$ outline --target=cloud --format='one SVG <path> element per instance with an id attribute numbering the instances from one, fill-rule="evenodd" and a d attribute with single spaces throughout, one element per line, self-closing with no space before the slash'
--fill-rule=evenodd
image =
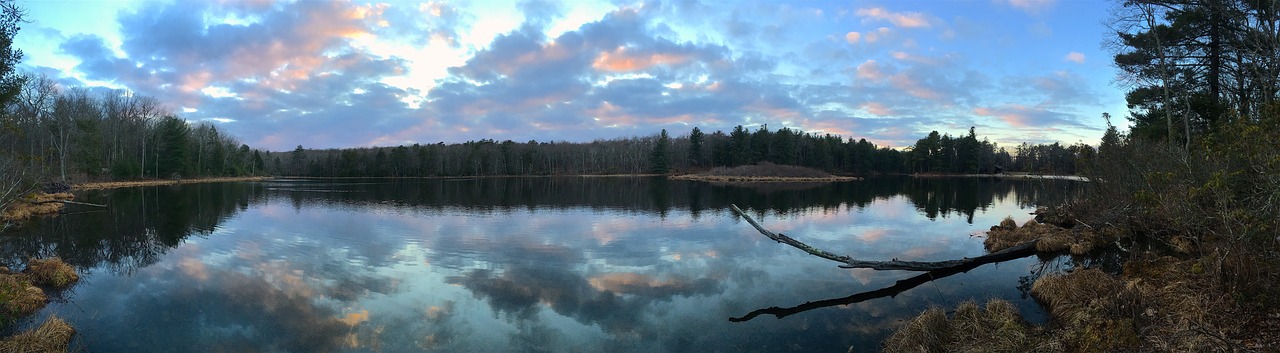
<path id="1" fill-rule="evenodd" d="M 972 118 L 973 107 L 1017 103 L 1032 107 L 1042 102 L 1004 102 L 984 72 L 956 52 L 953 45 L 908 29 L 933 28 L 954 33 L 951 42 L 989 34 L 967 30 L 958 15 L 952 26 L 927 12 L 891 11 L 882 6 L 838 11 L 804 5 L 764 3 L 723 8 L 717 3 L 678 2 L 595 8 L 588 15 L 554 2 L 532 0 L 493 10 L 440 3 L 368 5 L 339 2 L 179 2 L 128 10 L 119 14 L 121 36 L 73 35 L 60 42 L 61 52 L 78 60 L 79 81 L 110 82 L 159 99 L 192 120 L 217 121 L 220 128 L 252 146 L 278 150 L 306 147 L 342 147 L 447 142 L 487 139 L 578 141 L 648 135 L 660 129 L 687 131 L 694 124 L 709 132 L 765 123 L 901 144 L 889 132 L 908 135 Z M 904 127 L 863 130 L 858 125 L 865 116 L 889 116 L 934 122 L 903 121 Z M 1029 81 L 1019 89 L 1071 96 L 1069 90 L 1046 80 L 1043 90 Z M 864 28 L 844 28 L 852 15 Z M 815 36 L 813 25 L 830 24 Z"/>
<path id="2" fill-rule="evenodd" d="M 1065 127 L 1094 128 L 1080 122 L 1077 117 L 1069 114 L 1038 107 L 1031 107 L 1015 104 L 1011 104 L 995 107 L 978 107 L 974 109 L 973 113 L 979 116 L 992 117 L 996 118 L 1015 128 L 1024 129 L 1059 130 Z"/>
<path id="3" fill-rule="evenodd" d="M 847 42 L 851 44 L 856 43 L 860 41 L 862 37 L 861 33 L 855 31 L 851 31 L 851 32 L 846 33 L 845 37 L 844 37 L 846 41 Z"/>
<path id="4" fill-rule="evenodd" d="M 856 69 L 857 78 L 873 81 L 881 81 L 888 77 L 888 74 L 884 72 L 880 65 L 874 60 L 869 59 L 858 65 Z"/>
<path id="5" fill-rule="evenodd" d="M 611 333 L 634 332 L 641 322 L 636 320 L 647 309 L 650 302 L 680 296 L 690 296 L 717 293 L 721 290 L 719 282 L 709 279 L 694 279 L 672 278 L 660 281 L 646 275 L 632 274 L 604 274 L 588 279 L 562 268 L 542 267 L 515 267 L 505 269 L 501 274 L 485 269 L 470 270 L 465 275 L 449 277 L 447 282 L 465 287 L 478 297 L 487 299 L 493 310 L 524 319 L 534 318 L 544 304 L 557 313 L 577 320 L 585 324 L 596 325 Z"/>
<path id="6" fill-rule="evenodd" d="M 931 26 L 930 22 L 923 13 L 917 12 L 901 12 L 899 13 L 891 12 L 881 7 L 876 7 L 872 8 L 866 8 L 858 9 L 855 14 L 866 19 L 871 19 L 887 21 L 899 27 L 910 28 L 926 28 Z"/>
<path id="7" fill-rule="evenodd" d="M 1073 51 L 1067 54 L 1064 58 L 1065 61 L 1075 62 L 1073 63 L 1081 64 L 1085 62 L 1085 55 L 1082 53 Z"/>
<path id="8" fill-rule="evenodd" d="M 1057 0 L 994 0 L 995 3 L 1009 6 L 1031 14 L 1039 14 L 1046 11 L 1054 6 Z"/>
<path id="9" fill-rule="evenodd" d="M 890 108 L 881 103 L 875 102 L 866 102 L 861 107 L 871 114 L 879 116 L 889 116 L 894 115 L 894 111 Z"/>
<path id="10" fill-rule="evenodd" d="M 293 145 L 362 145 L 379 135 L 371 127 L 393 128 L 414 114 L 403 101 L 414 92 L 384 85 L 379 78 L 405 74 L 405 61 L 394 57 L 377 57 L 350 47 L 358 39 L 377 35 L 387 7 L 341 3 L 303 2 L 271 5 L 237 2 L 225 5 L 200 2 L 177 2 L 161 6 L 146 7 L 119 15 L 123 56 L 117 56 L 98 35 L 77 35 L 61 44 L 62 52 L 82 60 L 76 68 L 89 79 L 115 82 L 175 106 L 195 110 L 194 119 L 229 121 L 223 128 L 254 146 L 280 150 Z M 222 17 L 250 12 L 257 21 L 232 25 L 220 21 Z M 374 117 L 363 121 L 352 116 Z"/>

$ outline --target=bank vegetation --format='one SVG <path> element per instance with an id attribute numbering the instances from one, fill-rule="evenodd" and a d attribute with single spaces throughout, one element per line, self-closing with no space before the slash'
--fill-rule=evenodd
<path id="1" fill-rule="evenodd" d="M 1130 129 L 1125 134 L 1109 124 L 1094 158 L 1078 165 L 1080 174 L 1090 179 L 1083 194 L 1066 204 L 1042 210 L 1036 222 L 1019 227 L 1010 220 L 991 229 L 986 243 L 993 248 L 1035 237 L 1051 245 L 1043 251 L 1091 256 L 1101 251 L 1121 252 L 1125 262 L 1118 274 L 1084 267 L 1039 278 L 1030 293 L 1049 310 L 1051 320 L 1047 326 L 1030 326 L 1008 314 L 1001 302 L 988 303 L 986 311 L 965 303 L 948 317 L 943 309 L 932 309 L 911 321 L 886 342 L 886 351 L 1071 351 L 1075 352 L 1160 351 L 1187 352 L 1268 351 L 1280 346 L 1280 130 L 1280 6 L 1271 1 L 1198 1 L 1130 0 L 1115 3 L 1111 45 L 1128 91 Z"/>

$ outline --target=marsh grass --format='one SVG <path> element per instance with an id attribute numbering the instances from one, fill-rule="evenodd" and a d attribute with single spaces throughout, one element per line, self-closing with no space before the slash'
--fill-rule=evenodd
<path id="1" fill-rule="evenodd" d="M 0 325 L 6 325 L 15 321 L 21 317 L 33 314 L 46 304 L 47 298 L 42 290 L 31 283 L 23 274 L 0 273 Z"/>
<path id="2" fill-rule="evenodd" d="M 13 272 L 0 268 L 0 325 L 9 324 L 24 316 L 31 315 L 45 306 L 48 300 L 44 291 L 39 286 L 61 289 L 71 285 L 78 281 L 79 277 L 74 268 L 57 258 L 33 259 L 28 261 L 27 269 L 19 273 Z"/>
<path id="3" fill-rule="evenodd" d="M 1100 245 L 1108 244 L 1115 241 L 1120 235 L 1111 227 L 1098 230 L 1085 227 L 1076 227 L 1072 229 L 1066 229 L 1054 224 L 1041 223 L 1033 219 L 1026 222 L 1022 227 L 1018 227 L 1012 217 L 1007 217 L 998 225 L 991 228 L 987 233 L 984 245 L 989 252 L 995 252 L 1033 240 L 1039 240 L 1036 245 L 1037 252 L 1048 253 L 1068 252 L 1074 255 L 1085 255 L 1093 251 Z"/>
<path id="4" fill-rule="evenodd" d="M 972 300 L 960 303 L 950 320 L 941 308 L 931 308 L 910 321 L 886 340 L 884 348 L 884 352 L 1022 352 L 1054 350 L 1058 344 L 1043 334 L 1043 329 L 1026 324 L 1014 305 L 1007 301 L 999 299 L 992 299 L 986 303 L 985 309 Z"/>
<path id="5" fill-rule="evenodd" d="M 66 352 L 75 331 L 69 324 L 56 316 L 50 316 L 45 322 L 35 329 L 23 332 L 11 337 L 0 340 L 0 352 L 15 353 L 41 353 Z"/>
<path id="6" fill-rule="evenodd" d="M 834 176 L 828 173 L 818 170 L 804 167 L 789 165 L 780 165 L 767 162 L 761 162 L 755 165 L 743 165 L 730 168 L 724 167 L 718 167 L 703 173 L 674 176 L 670 179 L 681 180 L 692 180 L 722 182 L 823 182 L 856 180 L 859 178 Z"/>
<path id="7" fill-rule="evenodd" d="M 57 257 L 45 259 L 30 259 L 24 272 L 31 281 L 39 285 L 57 288 L 64 288 L 78 281 L 79 277 L 74 268 Z"/>
<path id="8" fill-rule="evenodd" d="M 1082 269 L 1066 274 L 1050 275 L 1037 280 L 1031 288 L 1031 295 L 1046 307 L 1055 323 L 1062 327 L 1056 333 L 1069 351 L 1102 352 L 1137 349 L 1139 340 L 1134 319 L 1140 311 L 1139 294 L 1135 288 L 1097 269 Z"/>
<path id="9" fill-rule="evenodd" d="M 65 206 L 61 203 L 51 201 L 62 200 L 70 200 L 75 198 L 71 193 L 62 193 L 48 194 L 40 192 L 36 192 L 29 194 L 14 202 L 0 212 L 0 221 L 11 222 L 24 220 L 35 216 L 56 214 Z"/>
<path id="10" fill-rule="evenodd" d="M 95 190 L 136 187 L 185 184 L 198 183 L 223 182 L 235 182 L 258 181 L 268 180 L 272 177 L 256 176 L 249 177 L 217 177 L 205 178 L 183 179 L 162 179 L 142 180 L 126 181 L 94 182 L 77 184 L 70 186 L 74 190 Z"/>

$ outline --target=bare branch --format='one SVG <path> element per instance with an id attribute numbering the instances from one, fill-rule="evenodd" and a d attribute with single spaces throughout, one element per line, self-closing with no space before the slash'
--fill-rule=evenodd
<path id="1" fill-rule="evenodd" d="M 1011 253 L 1021 253 L 1034 248 L 1039 239 L 1026 242 L 1000 251 L 975 258 L 930 262 L 892 260 L 888 261 L 872 261 L 860 260 L 844 255 L 839 255 L 813 247 L 783 234 L 770 231 L 761 226 L 747 214 L 736 206 L 731 204 L 732 210 L 745 219 L 762 234 L 771 239 L 805 251 L 811 255 L 842 263 L 839 267 L 844 268 L 867 268 L 879 270 L 933 271 L 956 267 L 983 261 L 991 258 L 1005 256 Z"/>

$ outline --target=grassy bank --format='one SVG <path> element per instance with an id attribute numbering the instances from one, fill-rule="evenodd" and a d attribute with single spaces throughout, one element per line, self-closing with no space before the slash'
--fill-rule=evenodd
<path id="1" fill-rule="evenodd" d="M 0 221 L 5 223 L 21 221 L 35 216 L 56 214 L 63 208 L 64 204 L 57 201 L 64 200 L 73 200 L 75 196 L 70 193 L 62 193 L 48 194 L 41 192 L 35 192 L 24 196 L 16 200 L 0 211 Z"/>
<path id="2" fill-rule="evenodd" d="M 793 183 L 827 182 L 859 180 L 861 178 L 836 176 L 814 169 L 789 165 L 780 165 L 764 162 L 754 165 L 744 165 L 731 168 L 719 167 L 703 173 L 672 176 L 668 178 L 675 180 L 688 180 L 718 182 L 731 182 L 735 183 L 742 182 Z"/>
<path id="3" fill-rule="evenodd" d="M 1280 106 L 1271 108 L 1261 119 L 1236 121 L 1188 146 L 1132 139 L 1109 132 L 1095 158 L 1088 161 L 1083 174 L 1091 180 L 1083 194 L 1064 205 L 1038 210 L 1037 220 L 1018 226 L 1011 218 L 992 228 L 984 243 L 992 251 L 1028 240 L 1038 240 L 1038 251 L 1097 257 L 1099 249 L 1108 248 L 1123 261 L 1123 270 L 1116 274 L 1084 267 L 1036 279 L 1029 293 L 1049 310 L 1050 320 L 1047 326 L 1032 326 L 1007 317 L 973 319 L 974 308 L 958 309 L 949 319 L 941 309 L 927 311 L 903 326 L 885 345 L 886 352 L 990 351 L 1163 352 L 1271 351 L 1280 346 L 1280 233 L 1280 146 L 1273 141 L 1280 133 Z M 977 340 L 964 332 L 975 323 L 999 322 L 1005 333 Z"/>
<path id="4" fill-rule="evenodd" d="M 72 190 L 94 190 L 135 187 L 166 185 L 201 183 L 259 181 L 270 179 L 272 177 L 256 176 L 249 177 L 226 177 L 183 179 L 162 179 L 106 182 L 92 182 L 76 184 L 72 185 Z"/>

